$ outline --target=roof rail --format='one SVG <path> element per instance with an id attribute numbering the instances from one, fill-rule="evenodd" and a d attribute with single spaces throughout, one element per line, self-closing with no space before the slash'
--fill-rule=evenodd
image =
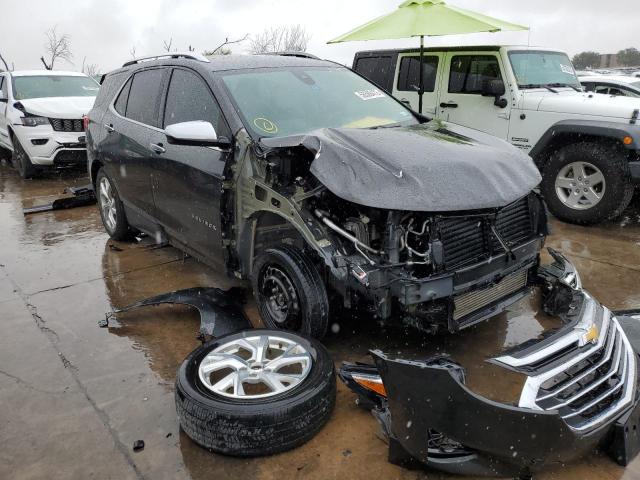
<path id="1" fill-rule="evenodd" d="M 140 57 L 134 59 L 123 64 L 122 67 L 130 66 L 144 61 L 148 61 L 155 60 L 163 58 L 181 58 L 195 60 L 209 63 L 209 59 L 202 55 L 198 53 L 192 52 L 168 52 L 163 54 Z"/>
<path id="2" fill-rule="evenodd" d="M 320 60 L 320 58 L 312 54 L 304 52 L 294 51 L 281 51 L 279 52 L 275 52 L 263 53 L 263 55 L 272 55 L 285 56 L 305 58 L 311 59 Z"/>

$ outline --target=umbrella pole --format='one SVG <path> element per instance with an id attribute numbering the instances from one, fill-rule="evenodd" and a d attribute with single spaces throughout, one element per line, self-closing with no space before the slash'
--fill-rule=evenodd
<path id="1" fill-rule="evenodd" d="M 424 87 L 423 80 L 423 65 L 424 43 L 424 37 L 422 34 L 420 37 L 420 48 L 419 83 L 419 113 L 422 114 L 423 100 Z"/>

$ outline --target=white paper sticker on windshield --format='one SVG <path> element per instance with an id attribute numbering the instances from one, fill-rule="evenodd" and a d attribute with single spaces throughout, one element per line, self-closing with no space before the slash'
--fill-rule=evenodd
<path id="1" fill-rule="evenodd" d="M 371 89 L 359 91 L 355 91 L 354 94 L 363 100 L 368 100 L 376 98 L 384 98 L 386 95 L 382 92 L 380 90 L 373 88 L 375 89 Z"/>
<path id="2" fill-rule="evenodd" d="M 561 67 L 562 72 L 570 75 L 574 75 L 574 69 L 569 65 L 560 64 L 560 69 Z"/>

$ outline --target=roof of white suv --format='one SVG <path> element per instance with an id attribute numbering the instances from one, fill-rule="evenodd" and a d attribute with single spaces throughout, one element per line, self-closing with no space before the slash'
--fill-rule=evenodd
<path id="1" fill-rule="evenodd" d="M 40 76 L 45 75 L 49 76 L 53 75 L 58 76 L 86 76 L 83 72 L 69 71 L 62 71 L 46 70 L 31 70 L 15 71 L 9 72 L 12 76 L 16 77 L 21 76 Z"/>
<path id="2" fill-rule="evenodd" d="M 618 75 L 592 75 L 584 76 L 580 75 L 578 79 L 582 82 L 606 82 L 625 85 L 631 85 L 636 87 L 640 87 L 640 78 L 630 76 Z"/>

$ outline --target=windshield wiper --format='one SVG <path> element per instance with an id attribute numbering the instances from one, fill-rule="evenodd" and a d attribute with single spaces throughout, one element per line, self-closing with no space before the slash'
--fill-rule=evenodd
<path id="1" fill-rule="evenodd" d="M 523 89 L 544 88 L 545 88 L 553 93 L 558 93 L 558 91 L 551 88 L 551 86 L 544 84 L 527 84 L 523 85 L 519 85 L 519 88 Z"/>
<path id="2" fill-rule="evenodd" d="M 574 89 L 576 92 L 580 92 L 583 91 L 576 86 L 571 84 L 565 83 L 552 83 L 547 85 L 550 87 L 554 87 L 559 88 L 566 87 Z"/>

